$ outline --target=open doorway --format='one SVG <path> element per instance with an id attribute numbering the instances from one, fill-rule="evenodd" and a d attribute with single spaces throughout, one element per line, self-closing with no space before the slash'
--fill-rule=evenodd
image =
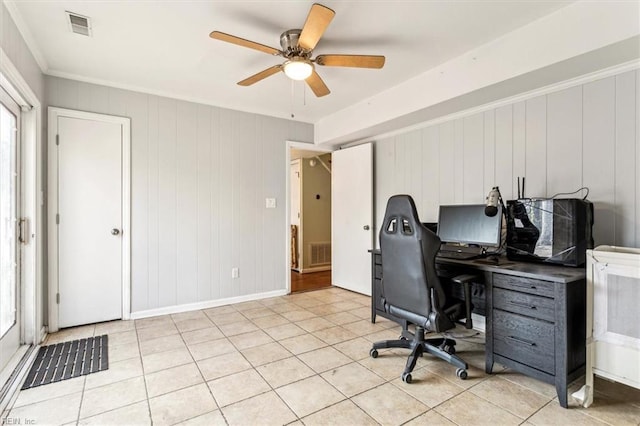
<path id="1" fill-rule="evenodd" d="M 331 152 L 308 150 L 298 146 L 290 146 L 290 197 L 289 202 L 291 223 L 289 244 L 290 250 L 290 256 L 291 292 L 306 291 L 331 286 Z"/>

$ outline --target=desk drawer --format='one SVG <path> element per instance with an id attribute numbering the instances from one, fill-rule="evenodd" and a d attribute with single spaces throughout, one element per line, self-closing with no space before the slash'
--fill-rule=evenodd
<path id="1" fill-rule="evenodd" d="M 493 301 L 494 309 L 498 309 L 508 311 L 514 313 L 533 317 L 551 322 L 555 322 L 555 314 L 554 299 L 532 295 L 525 293 L 508 290 L 500 288 L 495 288 L 493 292 Z"/>
<path id="2" fill-rule="evenodd" d="M 555 367 L 554 336 L 554 324 L 498 310 L 493 310 L 493 337 L 494 353 L 527 365 L 550 374 L 554 374 Z"/>
<path id="3" fill-rule="evenodd" d="M 550 282 L 527 278 L 495 273 L 493 276 L 493 286 L 510 290 L 524 292 L 531 294 L 553 298 L 554 296 L 554 283 Z"/>

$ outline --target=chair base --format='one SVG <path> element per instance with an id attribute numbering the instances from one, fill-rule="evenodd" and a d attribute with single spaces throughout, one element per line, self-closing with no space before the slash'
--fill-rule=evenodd
<path id="1" fill-rule="evenodd" d="M 403 338 L 396 340 L 389 340 L 377 342 L 373 344 L 370 354 L 373 358 L 377 358 L 377 350 L 387 348 L 402 348 L 411 350 L 403 373 L 401 377 L 404 382 L 411 383 L 411 373 L 415 367 L 417 361 L 425 352 L 435 356 L 458 368 L 455 374 L 462 379 L 466 379 L 468 366 L 461 358 L 455 355 L 455 340 L 444 338 L 439 338 L 425 339 L 424 329 L 416 326 L 416 330 L 411 340 Z"/>

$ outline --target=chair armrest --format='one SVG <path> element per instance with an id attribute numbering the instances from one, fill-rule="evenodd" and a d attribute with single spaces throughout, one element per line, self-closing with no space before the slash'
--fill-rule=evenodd
<path id="1" fill-rule="evenodd" d="M 461 284 L 466 284 L 472 282 L 477 281 L 481 278 L 476 274 L 462 274 L 451 278 L 452 281 Z"/>

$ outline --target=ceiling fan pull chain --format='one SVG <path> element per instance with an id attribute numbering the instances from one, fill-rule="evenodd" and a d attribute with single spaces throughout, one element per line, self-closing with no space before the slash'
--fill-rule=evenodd
<path id="1" fill-rule="evenodd" d="M 291 96 L 290 100 L 291 110 L 291 116 L 292 120 L 295 116 L 294 113 L 294 109 L 295 81 L 293 80 L 291 80 Z"/>

